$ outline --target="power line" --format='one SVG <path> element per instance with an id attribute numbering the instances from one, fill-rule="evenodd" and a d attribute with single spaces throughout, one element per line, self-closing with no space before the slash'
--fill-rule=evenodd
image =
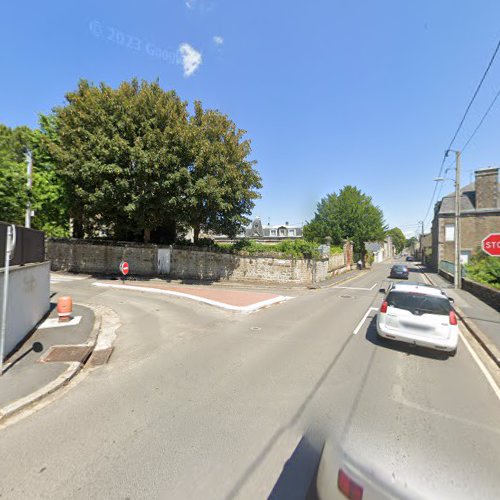
<path id="1" fill-rule="evenodd" d="M 463 116 L 455 132 L 443 157 L 439 170 L 438 178 L 442 176 L 443 167 L 446 160 L 447 151 L 450 150 L 463 125 L 468 114 L 494 61 L 500 48 L 500 40 L 499 40 L 487 66 L 472 97 L 467 106 Z M 500 90 L 495 98 L 480 122 L 480 123 L 467 142 L 465 146 L 466 148 L 475 134 L 482 124 L 482 123 L 493 106 L 500 93 Z M 438 187 L 436 182 L 432 196 L 424 218 L 424 223 L 426 222 L 434 201 Z"/>
<path id="2" fill-rule="evenodd" d="M 447 149 L 450 149 L 458 134 L 460 130 L 474 101 L 477 96 L 488 73 L 500 48 L 500 39 L 491 58 L 486 69 L 483 74 L 481 79 L 474 93 L 472 98 L 469 103 L 462 118 L 458 127 Z"/>

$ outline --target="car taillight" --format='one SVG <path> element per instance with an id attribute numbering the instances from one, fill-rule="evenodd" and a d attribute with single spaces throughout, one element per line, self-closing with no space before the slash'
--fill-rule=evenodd
<path id="1" fill-rule="evenodd" d="M 342 469 L 339 469 L 338 478 L 338 488 L 348 499 L 353 500 L 362 500 L 363 494 L 363 488 L 352 480 Z"/>
<path id="2" fill-rule="evenodd" d="M 380 308 L 380 312 L 382 313 L 386 313 L 387 311 L 388 305 L 387 301 L 384 301 L 381 306 Z"/>
<path id="3" fill-rule="evenodd" d="M 457 319 L 456 313 L 454 311 L 450 311 L 449 316 L 449 321 L 450 325 L 456 325 L 458 324 Z"/>

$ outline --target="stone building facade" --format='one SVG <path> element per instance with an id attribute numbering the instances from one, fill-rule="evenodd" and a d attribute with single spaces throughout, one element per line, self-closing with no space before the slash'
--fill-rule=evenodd
<path id="1" fill-rule="evenodd" d="M 461 258 L 462 263 L 467 263 L 470 257 L 480 249 L 482 240 L 489 234 L 500 231 L 500 198 L 498 178 L 498 167 L 491 167 L 475 171 L 475 182 L 461 188 L 460 209 L 460 228 Z M 437 269 L 442 261 L 454 262 L 455 256 L 455 229 L 454 225 L 455 217 L 455 194 L 451 193 L 436 203 L 434 217 L 432 224 L 432 266 Z"/>

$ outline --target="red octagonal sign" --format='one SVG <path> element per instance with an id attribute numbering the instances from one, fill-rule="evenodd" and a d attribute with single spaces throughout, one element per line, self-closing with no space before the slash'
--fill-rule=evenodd
<path id="1" fill-rule="evenodd" d="M 483 251 L 491 256 L 500 256 L 500 233 L 492 233 L 482 240 L 482 247 Z"/>

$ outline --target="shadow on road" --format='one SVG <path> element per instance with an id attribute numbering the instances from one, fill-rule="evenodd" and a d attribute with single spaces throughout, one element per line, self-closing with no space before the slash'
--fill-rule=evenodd
<path id="1" fill-rule="evenodd" d="M 375 345 L 388 349 L 404 353 L 408 355 L 408 356 L 413 355 L 444 361 L 449 359 L 449 357 L 446 353 L 419 346 L 414 346 L 406 343 L 388 339 L 385 339 L 378 337 L 376 327 L 376 315 L 371 321 L 368 327 L 365 337 L 368 341 Z"/>
<path id="2" fill-rule="evenodd" d="M 284 500 L 309 498 L 312 492 L 308 493 L 316 473 L 319 463 L 321 452 L 309 440 L 306 436 L 303 436 L 292 454 L 285 464 L 283 469 L 269 497 L 269 500 Z"/>

